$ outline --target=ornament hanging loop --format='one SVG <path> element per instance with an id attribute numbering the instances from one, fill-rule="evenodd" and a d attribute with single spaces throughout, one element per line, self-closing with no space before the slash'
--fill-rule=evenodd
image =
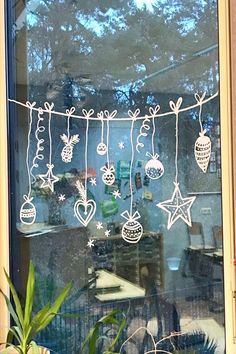
<path id="1" fill-rule="evenodd" d="M 140 109 L 136 109 L 134 112 L 130 110 L 128 112 L 129 117 L 133 119 L 135 121 L 140 113 Z"/>
<path id="2" fill-rule="evenodd" d="M 151 107 L 149 109 L 150 116 L 153 118 L 155 118 L 155 117 L 159 111 L 160 109 L 160 105 L 157 105 L 155 108 Z"/>
<path id="3" fill-rule="evenodd" d="M 175 114 L 179 114 L 178 113 L 180 109 L 180 107 L 183 101 L 182 97 L 179 97 L 176 103 L 175 103 L 172 101 L 169 102 L 169 105 L 172 110 Z"/>
<path id="4" fill-rule="evenodd" d="M 149 153 L 151 152 L 146 152 L 146 156 L 147 156 L 153 159 L 157 160 L 159 157 L 160 156 L 156 153 L 154 154 Z"/>
<path id="5" fill-rule="evenodd" d="M 28 108 L 33 109 L 33 108 L 36 104 L 36 102 L 35 101 L 31 103 L 32 102 L 27 101 L 26 104 L 26 105 Z"/>
<path id="6" fill-rule="evenodd" d="M 51 106 L 49 102 L 45 102 L 44 105 L 44 106 L 46 110 L 46 111 L 51 112 L 53 110 L 54 104 L 54 103 L 51 104 Z"/>
<path id="7" fill-rule="evenodd" d="M 134 211 L 136 212 L 132 215 L 133 214 L 130 214 L 127 210 L 122 213 L 121 214 L 122 217 L 129 221 L 135 221 L 139 219 L 141 217 L 139 212 L 138 211 Z"/>
<path id="8" fill-rule="evenodd" d="M 117 110 L 115 110 L 112 112 L 110 114 L 108 110 L 106 110 L 105 109 L 104 114 L 107 120 L 111 120 L 112 119 L 116 116 L 117 112 Z"/>
<path id="9" fill-rule="evenodd" d="M 72 106 L 71 108 L 66 110 L 66 114 L 70 117 L 75 111 L 76 110 L 75 107 Z"/>
<path id="10" fill-rule="evenodd" d="M 199 105 L 202 105 L 204 99 L 206 95 L 206 92 L 204 92 L 201 96 L 197 93 L 195 93 L 195 98 L 198 104 L 199 102 Z"/>

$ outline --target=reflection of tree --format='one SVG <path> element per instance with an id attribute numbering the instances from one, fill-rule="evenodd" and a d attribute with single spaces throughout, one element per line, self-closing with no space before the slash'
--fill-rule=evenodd
<path id="1" fill-rule="evenodd" d="M 42 0 L 36 10 L 28 15 L 28 57 L 29 79 L 31 84 L 46 85 L 52 97 L 60 90 L 61 86 L 67 86 L 70 77 L 71 95 L 81 100 L 82 106 L 86 101 L 86 97 L 97 95 L 102 91 L 111 89 L 114 93 L 113 98 L 121 104 L 129 105 L 138 104 L 148 104 L 155 103 L 152 96 L 159 91 L 173 92 L 178 91 L 182 92 L 201 91 L 206 90 L 210 93 L 216 90 L 217 81 L 217 52 L 215 44 L 217 43 L 217 17 L 216 5 L 214 1 L 192 0 L 159 0 L 153 1 L 153 11 L 137 7 L 134 0 L 103 0 L 78 2 L 74 0 L 65 1 Z"/>

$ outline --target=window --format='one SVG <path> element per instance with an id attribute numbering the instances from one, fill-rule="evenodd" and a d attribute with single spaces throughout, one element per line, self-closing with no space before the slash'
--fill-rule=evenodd
<path id="1" fill-rule="evenodd" d="M 92 324 L 106 312 L 116 307 L 128 313 L 128 329 L 155 325 L 157 339 L 179 330 L 192 331 L 201 328 L 210 339 L 215 340 L 219 350 L 224 350 L 223 256 L 222 245 L 224 231 L 221 219 L 221 146 L 218 86 L 219 77 L 218 60 L 218 36 L 217 3 L 198 1 L 190 5 L 186 0 L 178 5 L 172 2 L 132 2 L 80 4 L 61 1 L 18 3 L 14 7 L 13 25 L 14 53 L 8 58 L 12 68 L 10 94 L 13 100 L 10 104 L 12 158 L 11 163 L 12 188 L 14 195 L 12 202 L 12 239 L 13 273 L 20 289 L 24 286 L 25 272 L 30 258 L 36 264 L 39 287 L 37 291 L 38 303 L 51 297 L 68 279 L 75 282 L 73 293 L 64 310 L 83 313 L 82 320 L 56 321 L 39 339 L 42 343 L 61 353 L 76 352 Z M 148 351 L 144 341 L 132 347 L 134 352 L 140 344 Z M 127 338 L 126 331 L 120 341 Z M 214 329 L 212 334 L 207 325 Z M 176 208 L 176 202 L 183 204 Z"/>

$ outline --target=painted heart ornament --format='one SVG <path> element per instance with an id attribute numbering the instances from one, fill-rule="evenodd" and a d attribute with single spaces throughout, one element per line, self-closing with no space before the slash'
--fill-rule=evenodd
<path id="1" fill-rule="evenodd" d="M 93 217 L 96 211 L 96 204 L 94 200 L 90 199 L 86 201 L 87 200 L 78 199 L 74 205 L 74 211 L 75 215 L 81 224 L 85 226 L 86 227 Z"/>

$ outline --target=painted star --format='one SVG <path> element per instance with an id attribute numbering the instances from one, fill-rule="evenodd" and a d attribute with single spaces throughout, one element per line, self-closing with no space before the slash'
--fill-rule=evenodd
<path id="1" fill-rule="evenodd" d="M 90 248 L 94 247 L 94 240 L 90 239 L 87 244 L 88 247 Z"/>
<path id="2" fill-rule="evenodd" d="M 102 222 L 98 222 L 96 225 L 96 227 L 98 230 L 103 229 L 103 225 Z"/>
<path id="3" fill-rule="evenodd" d="M 120 194 L 119 190 L 117 190 L 112 193 L 113 195 L 114 197 L 115 195 L 115 199 L 120 198 L 121 198 L 121 192 Z"/>
<path id="4" fill-rule="evenodd" d="M 110 235 L 111 230 L 106 230 L 105 232 L 105 236 L 107 237 L 111 236 Z"/>
<path id="5" fill-rule="evenodd" d="M 65 194 L 60 194 L 58 198 L 59 201 L 63 202 L 65 199 Z"/>
<path id="6" fill-rule="evenodd" d="M 192 205 L 196 198 L 196 196 L 184 198 L 182 196 L 179 187 L 179 183 L 174 183 L 175 187 L 173 194 L 171 199 L 162 202 L 157 204 L 156 206 L 162 209 L 168 213 L 168 222 L 167 229 L 169 230 L 174 223 L 180 218 L 188 225 L 190 226 L 192 225 L 191 220 L 190 209 Z"/>
<path id="7" fill-rule="evenodd" d="M 96 186 L 96 178 L 92 178 L 91 177 L 90 182 L 92 186 Z"/>
<path id="8" fill-rule="evenodd" d="M 48 170 L 46 174 L 40 174 L 39 176 L 42 180 L 43 182 L 40 187 L 41 188 L 46 188 L 46 187 L 50 188 L 51 191 L 54 192 L 54 183 L 56 183 L 59 179 L 58 177 L 54 176 L 52 170 L 54 166 L 53 164 L 47 164 Z"/>
<path id="9" fill-rule="evenodd" d="M 118 145 L 120 149 L 124 149 L 125 145 L 124 147 L 124 141 L 123 143 L 122 141 L 118 143 Z"/>

